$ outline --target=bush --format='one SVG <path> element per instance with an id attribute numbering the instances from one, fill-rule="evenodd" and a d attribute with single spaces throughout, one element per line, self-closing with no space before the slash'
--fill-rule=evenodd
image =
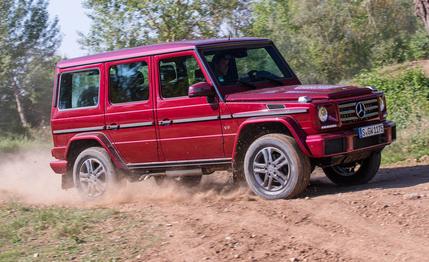
<path id="1" fill-rule="evenodd" d="M 385 93 L 387 102 L 387 106 L 389 114 L 389 118 L 396 122 L 399 129 L 407 127 L 410 124 L 414 124 L 418 125 L 423 121 L 429 117 L 429 78 L 426 77 L 422 70 L 418 69 L 409 69 L 402 72 L 393 72 L 387 73 L 380 70 L 370 71 L 365 72 L 359 75 L 354 81 L 361 85 L 369 86 L 373 86 Z"/>
<path id="2" fill-rule="evenodd" d="M 51 141 L 51 136 L 49 128 L 41 128 L 37 129 L 31 129 L 27 130 L 27 135 L 16 135 L 8 133 L 4 134 L 0 133 L 0 153 L 14 153 L 22 149 L 26 149 L 34 147 L 50 147 L 52 142 Z"/>
<path id="3" fill-rule="evenodd" d="M 0 152 L 10 153 L 18 151 L 19 149 L 27 146 L 31 144 L 32 140 L 31 140 L 26 137 L 0 137 Z"/>
<path id="4" fill-rule="evenodd" d="M 393 163 L 410 159 L 414 159 L 418 161 L 429 155 L 429 122 L 424 121 L 419 127 L 415 127 L 411 126 L 410 128 L 404 129 L 398 131 L 397 140 L 392 144 L 387 147 L 383 152 L 382 156 L 382 160 L 384 164 Z"/>
<path id="5" fill-rule="evenodd" d="M 397 140 L 383 151 L 383 164 L 392 163 L 409 159 L 420 159 L 424 156 L 429 155 L 429 79 L 424 74 L 422 70 L 414 68 L 408 69 L 400 65 L 392 68 L 385 68 L 382 70 L 368 71 L 359 75 L 354 81 L 361 85 L 373 86 L 385 93 L 387 102 L 387 106 L 389 115 L 388 118 L 396 122 L 398 129 L 398 133 Z"/>

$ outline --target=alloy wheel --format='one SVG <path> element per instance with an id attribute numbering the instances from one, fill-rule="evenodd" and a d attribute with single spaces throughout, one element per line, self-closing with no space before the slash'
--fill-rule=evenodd
<path id="1" fill-rule="evenodd" d="M 256 181 L 258 186 L 262 189 L 269 192 L 275 192 L 283 189 L 287 184 L 289 180 L 290 174 L 290 170 L 289 161 L 286 155 L 280 150 L 274 147 L 265 147 L 259 151 L 256 155 L 254 159 L 253 166 L 253 175 Z"/>
<path id="2" fill-rule="evenodd" d="M 78 175 L 79 182 L 80 186 L 80 190 L 84 192 L 88 197 L 95 198 L 101 196 L 106 190 L 107 183 L 106 182 L 106 170 L 100 161 L 94 158 L 88 158 L 81 164 Z"/>

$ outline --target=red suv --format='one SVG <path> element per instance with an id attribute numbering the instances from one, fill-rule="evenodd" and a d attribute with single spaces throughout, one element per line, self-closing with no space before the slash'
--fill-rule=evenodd
<path id="1" fill-rule="evenodd" d="M 395 139 L 395 123 L 386 120 L 387 111 L 384 94 L 373 88 L 344 85 L 303 85 L 270 40 L 257 38 L 240 38 L 186 41 L 139 47 L 61 61 L 57 66 L 51 121 L 54 144 L 52 155 L 58 160 L 51 162 L 52 170 L 62 175 L 62 188 L 75 187 L 86 196 L 97 197 L 114 190 L 112 186 L 124 179 L 134 181 L 153 176 L 159 183 L 166 177 L 178 177 L 186 183 L 194 185 L 199 183 L 202 176 L 218 170 L 231 170 L 235 179 L 244 177 L 255 194 L 267 199 L 292 198 L 305 190 L 315 165 L 322 167 L 328 178 L 338 185 L 354 185 L 368 182 L 379 171 L 381 150 Z"/>

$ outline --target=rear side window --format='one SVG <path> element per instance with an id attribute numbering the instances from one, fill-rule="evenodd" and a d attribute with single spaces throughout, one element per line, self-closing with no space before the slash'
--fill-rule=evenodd
<path id="1" fill-rule="evenodd" d="M 58 105 L 59 109 L 69 109 L 87 107 L 96 106 L 98 103 L 99 91 L 100 79 L 100 75 L 99 70 L 95 69 L 93 70 L 88 70 L 79 72 L 75 72 L 65 73 L 61 74 L 60 83 L 60 88 L 59 101 Z"/>
<path id="2" fill-rule="evenodd" d="M 205 81 L 203 74 L 196 60 L 193 56 L 184 56 L 182 57 L 177 57 L 161 60 L 159 65 L 160 67 L 161 93 L 164 98 L 182 97 L 188 95 L 188 87 L 196 83 Z"/>
<path id="3" fill-rule="evenodd" d="M 121 103 L 148 100 L 149 94 L 148 66 L 146 62 L 139 62 L 135 63 L 122 64 L 113 66 L 109 69 L 109 98 L 111 103 Z"/>

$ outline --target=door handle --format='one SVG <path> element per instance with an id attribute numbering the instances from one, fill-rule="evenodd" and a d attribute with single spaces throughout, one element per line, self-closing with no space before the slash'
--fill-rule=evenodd
<path id="1" fill-rule="evenodd" d="M 167 119 L 163 119 L 165 120 L 159 121 L 159 125 L 163 126 L 167 126 L 173 123 L 173 120 Z"/>
<path id="2" fill-rule="evenodd" d="M 106 129 L 109 130 L 115 130 L 119 129 L 119 125 L 114 123 L 113 124 L 107 125 Z"/>

